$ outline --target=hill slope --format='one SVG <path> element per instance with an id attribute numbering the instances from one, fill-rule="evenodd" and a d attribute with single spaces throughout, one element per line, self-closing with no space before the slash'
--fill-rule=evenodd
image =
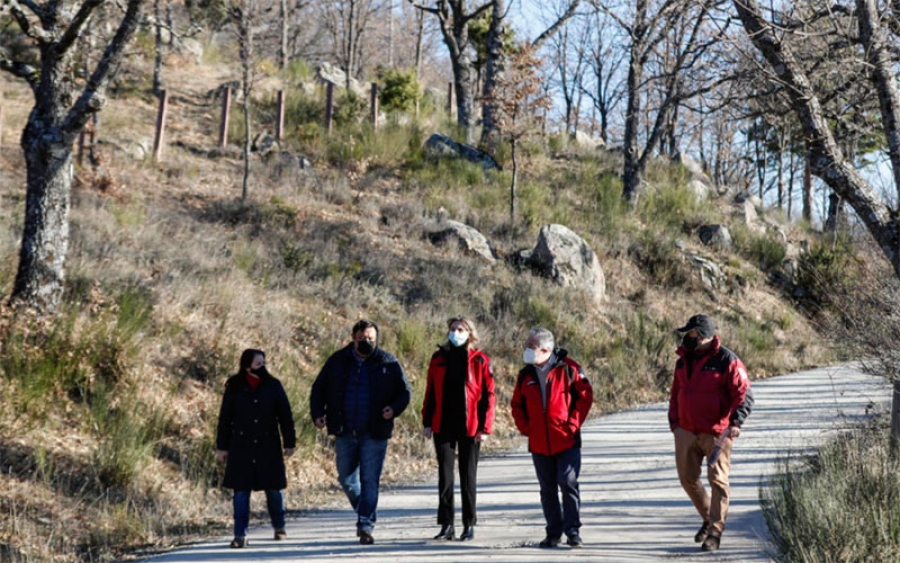
<path id="1" fill-rule="evenodd" d="M 212 440 L 222 383 L 235 369 L 242 348 L 264 348 L 272 371 L 284 381 L 294 406 L 302 453 L 289 461 L 289 505 L 293 510 L 339 500 L 327 442 L 307 421 L 308 388 L 326 356 L 347 341 L 350 325 L 363 316 L 382 326 L 382 347 L 399 355 L 417 392 L 410 410 L 401 417 L 386 467 L 386 480 L 398 480 L 431 472 L 431 446 L 420 438 L 417 417 L 428 358 L 445 335 L 445 319 L 458 313 L 475 317 L 498 378 L 498 422 L 494 450 L 517 444 L 507 409 L 524 336 L 532 325 L 545 325 L 581 361 L 595 384 L 596 413 L 663 398 L 677 345 L 671 330 L 697 311 L 715 315 L 726 344 L 738 351 L 755 377 L 821 364 L 830 358 L 808 321 L 785 298 L 784 287 L 771 284 L 784 256 L 784 240 L 810 236 L 787 224 L 757 232 L 735 217 L 731 198 L 699 199 L 687 186 L 688 175 L 681 166 L 656 162 L 647 178 L 651 186 L 633 212 L 622 206 L 616 154 L 571 150 L 570 159 L 554 159 L 540 142 L 531 147 L 519 192 L 520 217 L 514 230 L 508 224 L 509 173 L 486 174 L 466 162 L 426 160 L 420 146 L 432 130 L 451 130 L 440 115 L 427 115 L 416 125 L 387 124 L 376 132 L 364 125 L 346 124 L 328 138 L 309 122 L 289 119 L 285 151 L 312 159 L 314 169 L 285 168 L 278 159 L 254 161 L 249 201 L 240 201 L 242 163 L 234 150 L 215 152 L 219 100 L 206 95 L 237 73 L 221 66 L 166 67 L 171 105 L 163 162 L 134 157 L 134 149 L 151 141 L 156 104 L 146 90 L 150 74 L 138 65 L 123 74 L 99 125 L 99 166 L 79 165 L 74 193 L 67 305 L 61 319 L 48 325 L 3 312 L 0 405 L 0 559 L 103 560 L 142 545 L 159 545 L 225 527 L 231 516 L 229 498 L 219 489 Z M 534 245 L 540 225 L 561 222 L 583 237 L 597 253 L 607 279 L 607 296 L 600 305 L 579 291 L 558 286 L 507 259 L 492 263 L 454 248 L 433 245 L 424 234 L 443 215 L 478 228 L 505 258 Z M 4 295 L 11 290 L 24 205 L 24 166 L 21 153 L 12 143 L 32 103 L 23 85 L 0 81 L 5 113 L 0 159 L 0 252 L 7 265 L 0 275 Z M 702 246 L 695 230 L 702 224 L 730 224 L 736 245 L 729 251 Z M 705 286 L 694 256 L 705 257 L 724 272 L 720 288 Z M 261 85 L 258 121 L 271 124 L 270 96 Z M 299 106 L 322 102 L 286 81 Z"/>

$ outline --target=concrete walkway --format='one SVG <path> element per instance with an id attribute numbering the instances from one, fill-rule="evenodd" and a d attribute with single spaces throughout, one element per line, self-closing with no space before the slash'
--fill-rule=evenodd
<path id="1" fill-rule="evenodd" d="M 155 563 L 196 562 L 308 561 L 337 563 L 360 557 L 373 563 L 546 562 L 576 560 L 617 563 L 703 560 L 748 563 L 771 561 L 766 555 L 766 531 L 757 498 L 760 478 L 775 471 L 774 460 L 787 449 L 808 449 L 851 422 L 865 418 L 873 405 L 885 406 L 891 394 L 887 383 L 847 367 L 818 369 L 754 383 L 756 406 L 735 446 L 732 462 L 732 502 L 720 552 L 703 555 L 692 537 L 701 522 L 676 478 L 672 438 L 667 426 L 666 405 L 658 404 L 593 420 L 584 430 L 583 466 L 581 480 L 584 549 L 563 547 L 547 550 L 535 547 L 544 534 L 537 484 L 529 454 L 522 452 L 482 459 L 479 468 L 479 522 L 473 542 L 440 542 L 429 539 L 436 533 L 436 477 L 425 483 L 382 493 L 373 547 L 357 544 L 354 514 L 349 510 L 314 512 L 288 523 L 286 542 L 272 542 L 270 527 L 251 529 L 250 545 L 242 550 L 228 549 L 229 536 L 184 548 L 147 561 Z"/>

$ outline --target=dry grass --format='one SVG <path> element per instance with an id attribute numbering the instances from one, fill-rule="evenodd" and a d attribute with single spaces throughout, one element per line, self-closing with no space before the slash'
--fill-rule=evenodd
<path id="1" fill-rule="evenodd" d="M 632 217 L 618 202 L 618 187 L 607 156 L 560 163 L 535 154 L 521 192 L 522 223 L 511 233 L 507 221 L 507 175 L 488 176 L 464 163 L 427 163 L 413 150 L 406 155 L 398 148 L 418 143 L 423 131 L 399 128 L 383 136 L 354 129 L 354 150 L 340 152 L 348 137 L 318 138 L 299 148 L 317 163 L 316 173 L 279 178 L 270 164 L 255 162 L 250 201 L 239 202 L 241 162 L 226 157 L 205 158 L 216 140 L 218 105 L 204 94 L 235 75 L 232 68 L 187 66 L 167 73 L 171 98 L 169 140 L 164 162 L 134 161 L 111 146 L 101 146 L 103 172 L 80 169 L 73 202 L 68 298 L 75 321 L 65 346 L 100 345 L 111 338 L 120 345 L 122 362 L 113 385 L 97 387 L 97 366 L 72 353 L 70 362 L 86 373 L 90 399 L 73 400 L 67 389 L 48 386 L 40 409 L 9 400 L 0 404 L 0 436 L 15 437 L 0 442 L 0 560 L 107 560 L 139 547 L 168 545 L 199 534 L 227 533 L 231 506 L 217 485 L 220 470 L 212 461 L 212 435 L 223 381 L 234 371 L 242 348 L 266 349 L 272 372 L 283 379 L 294 406 L 302 453 L 289 461 L 288 503 L 291 509 L 342 504 L 327 441 L 307 421 L 308 388 L 326 356 L 346 342 L 350 325 L 363 315 L 383 326 L 383 346 L 399 356 L 416 391 L 412 405 L 399 421 L 386 466 L 386 480 L 397 483 L 434 472 L 431 448 L 420 436 L 419 409 L 428 359 L 449 315 L 463 313 L 478 319 L 485 349 L 495 360 L 498 388 L 497 439 L 489 442 L 491 452 L 520 444 L 507 411 L 523 339 L 531 325 L 546 324 L 585 366 L 597 389 L 596 413 L 663 398 L 676 344 L 670 330 L 699 310 L 719 317 L 726 342 L 743 355 L 755 376 L 821 363 L 828 358 L 807 322 L 763 282 L 745 290 L 714 295 L 702 290 L 697 280 L 660 277 L 628 254 L 636 237 L 650 230 L 663 240 L 682 235 L 678 220 L 719 217 L 715 206 L 684 200 L 649 200 L 648 207 Z M 603 305 L 501 262 L 492 265 L 452 249 L 432 247 L 423 236 L 424 225 L 441 209 L 483 231 L 505 256 L 533 244 L 540 224 L 563 221 L 594 246 L 607 273 L 609 298 Z M 0 154 L 0 254 L 4 259 L 0 287 L 9 293 L 23 209 L 24 174 L 21 156 L 8 140 L 24 122 L 28 99 L 21 86 L 4 82 L 4 146 Z M 101 130 L 120 140 L 140 140 L 151 135 L 155 104 L 139 92 L 112 102 L 102 115 Z M 122 337 L 122 295 L 148 306 L 146 318 Z M 134 457 L 130 466 L 100 469 L 97 458 L 116 446 Z M 2 373 L 2 397 L 18 396 L 25 384 L 19 374 Z M 654 217 L 666 206 L 685 210 L 681 219 L 655 224 Z M 110 405 L 109 413 L 133 413 L 132 417 L 101 416 L 98 405 Z M 736 256 L 737 269 L 752 271 L 755 266 Z"/>

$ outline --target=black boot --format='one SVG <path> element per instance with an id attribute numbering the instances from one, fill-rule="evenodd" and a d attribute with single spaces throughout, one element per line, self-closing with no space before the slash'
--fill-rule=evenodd
<path id="1" fill-rule="evenodd" d="M 473 540 L 474 538 L 474 526 L 464 526 L 464 530 L 459 538 L 460 541 Z"/>
<path id="2" fill-rule="evenodd" d="M 440 531 L 433 539 L 440 540 L 453 540 L 455 536 L 454 526 L 451 524 L 443 524 Z"/>

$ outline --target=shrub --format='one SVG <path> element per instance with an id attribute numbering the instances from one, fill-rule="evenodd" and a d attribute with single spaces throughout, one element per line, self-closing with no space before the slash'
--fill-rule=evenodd
<path id="1" fill-rule="evenodd" d="M 383 74 L 381 78 L 384 84 L 379 94 L 379 103 L 385 110 L 402 111 L 408 112 L 414 110 L 416 102 L 421 98 L 420 87 L 415 70 L 388 69 Z"/>
<path id="2" fill-rule="evenodd" d="M 875 425 L 847 432 L 820 449 L 814 456 L 806 457 L 788 453 L 779 460 L 780 472 L 767 483 L 761 483 L 759 494 L 765 520 L 774 542 L 780 553 L 778 560 L 787 563 L 818 563 L 880 561 L 896 561 L 900 556 L 900 537 L 896 524 L 900 518 L 900 462 L 889 454 L 886 431 Z"/>

